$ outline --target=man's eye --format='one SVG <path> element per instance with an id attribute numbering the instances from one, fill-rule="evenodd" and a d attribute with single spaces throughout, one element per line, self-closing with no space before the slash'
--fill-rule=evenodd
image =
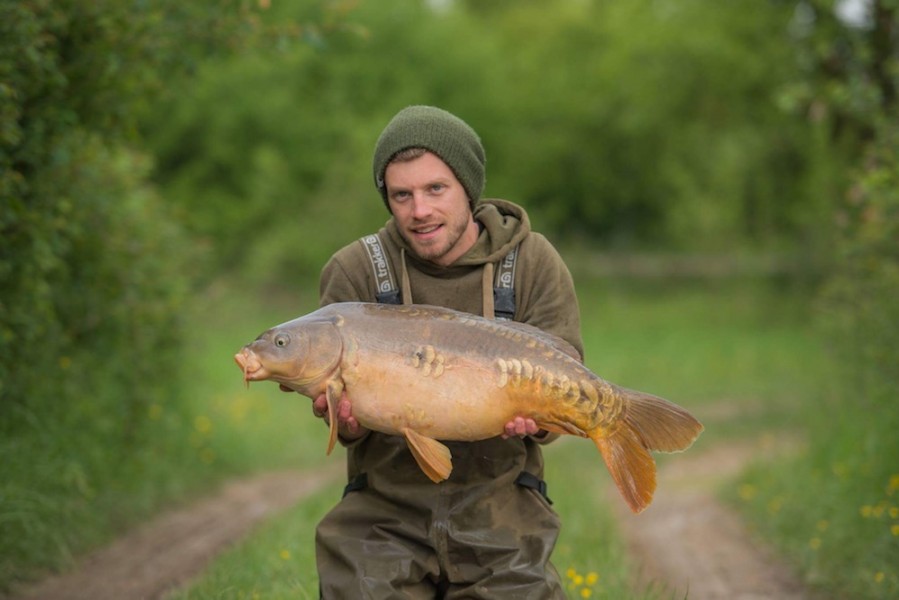
<path id="1" fill-rule="evenodd" d="M 438 193 L 444 190 L 446 186 L 444 184 L 440 183 L 435 183 L 430 186 L 430 189 L 432 193 Z"/>

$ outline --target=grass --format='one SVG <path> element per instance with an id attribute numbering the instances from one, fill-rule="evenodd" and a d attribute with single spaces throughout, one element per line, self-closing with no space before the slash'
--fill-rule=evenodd
<path id="1" fill-rule="evenodd" d="M 807 400 L 803 412 L 810 420 L 810 442 L 805 451 L 792 459 L 778 464 L 756 464 L 729 493 L 730 500 L 745 512 L 760 533 L 773 541 L 800 570 L 811 585 L 836 598 L 890 599 L 899 597 L 899 440 L 899 412 L 892 394 L 879 396 L 876 391 L 855 395 L 846 393 L 852 389 L 841 380 L 838 368 L 827 381 L 831 387 L 817 398 Z"/>
<path id="2" fill-rule="evenodd" d="M 312 466 L 321 459 L 326 442 L 325 430 L 319 422 L 311 417 L 310 401 L 302 396 L 280 392 L 275 384 L 263 383 L 246 386 L 232 357 L 240 348 L 268 328 L 315 309 L 317 305 L 317 295 L 302 293 L 286 296 L 263 292 L 256 296 L 216 287 L 203 299 L 198 311 L 198 321 L 191 337 L 191 377 L 188 384 L 193 425 L 191 441 L 204 461 L 216 472 L 239 473 L 257 470 L 262 466 L 269 468 Z"/>
<path id="3" fill-rule="evenodd" d="M 687 407 L 704 420 L 703 413 L 713 414 L 722 403 L 735 407 L 732 418 L 712 419 L 697 449 L 741 435 L 757 435 L 760 430 L 793 432 L 801 426 L 800 399 L 812 394 L 824 369 L 819 344 L 810 332 L 802 296 L 776 292 L 764 285 L 727 284 L 636 286 L 609 282 L 586 281 L 578 284 L 588 365 L 603 377 L 620 384 L 659 394 Z M 546 448 L 548 490 L 564 526 L 552 560 L 568 585 L 570 597 L 665 599 L 664 593 L 654 589 L 633 589 L 634 576 L 641 567 L 629 558 L 618 533 L 613 513 L 608 504 L 610 479 L 593 444 L 572 437 Z M 313 551 L 314 525 L 339 496 L 339 489 L 327 489 L 261 528 L 256 534 L 221 557 L 201 579 L 175 597 L 180 600 L 199 598 L 262 598 L 315 597 L 317 587 Z M 324 432 L 313 432 L 313 457 L 319 458 Z M 274 404 L 285 400 L 275 393 Z"/>

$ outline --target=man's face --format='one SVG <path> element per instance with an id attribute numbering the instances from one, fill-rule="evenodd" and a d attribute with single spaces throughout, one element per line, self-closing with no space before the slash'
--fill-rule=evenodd
<path id="1" fill-rule="evenodd" d="M 418 256 L 442 266 L 448 266 L 467 252 L 477 240 L 478 229 L 472 217 L 466 192 L 449 167 L 435 154 L 427 152 L 420 157 L 410 161 L 389 163 L 385 171 L 385 181 L 389 206 L 401 235 Z"/>

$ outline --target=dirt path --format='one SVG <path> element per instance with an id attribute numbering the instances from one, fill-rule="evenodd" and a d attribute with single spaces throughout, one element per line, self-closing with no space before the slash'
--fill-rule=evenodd
<path id="1" fill-rule="evenodd" d="M 714 489 L 722 480 L 734 476 L 763 446 L 747 443 L 692 450 L 660 465 L 659 486 L 652 506 L 639 516 L 630 514 L 616 495 L 610 503 L 621 510 L 621 522 L 626 541 L 641 569 L 642 582 L 671 590 L 676 598 L 688 596 L 690 600 L 803 600 L 812 598 L 793 575 L 771 553 L 753 539 L 737 516 L 714 499 Z M 186 508 L 165 514 L 86 558 L 75 570 L 48 579 L 14 596 L 12 600 L 151 600 L 164 598 L 165 594 L 199 574 L 214 556 L 246 535 L 259 521 L 287 508 L 339 477 L 340 469 L 332 467 L 307 473 L 292 472 L 272 473 L 228 484 L 216 495 Z"/>
<path id="2" fill-rule="evenodd" d="M 168 592 L 200 573 L 214 556 L 246 535 L 258 522 L 288 508 L 339 477 L 341 470 L 332 465 L 327 468 L 306 472 L 291 471 L 265 474 L 225 485 L 216 495 L 183 509 L 163 515 L 89 556 L 74 570 L 48 579 L 13 596 L 14 600 L 150 600 L 161 598 Z"/>
<path id="3" fill-rule="evenodd" d="M 643 514 L 635 516 L 626 511 L 620 501 L 615 503 L 621 510 L 621 525 L 626 541 L 641 569 L 641 582 L 671 591 L 674 598 L 687 597 L 691 600 L 804 600 L 814 598 L 784 564 L 750 534 L 738 516 L 715 499 L 715 488 L 723 481 L 736 475 L 757 453 L 777 451 L 762 444 L 744 444 L 694 449 L 667 462 L 660 467 L 658 489 L 653 503 Z"/>

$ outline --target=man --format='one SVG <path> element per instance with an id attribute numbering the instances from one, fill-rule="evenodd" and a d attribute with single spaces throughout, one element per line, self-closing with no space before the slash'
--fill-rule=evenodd
<path id="1" fill-rule="evenodd" d="M 504 435 L 478 442 L 449 442 L 454 468 L 450 479 L 435 485 L 421 472 L 402 438 L 367 430 L 352 417 L 351 398 L 344 397 L 337 407 L 341 443 L 346 447 L 349 484 L 343 499 L 319 524 L 315 541 L 323 598 L 565 598 L 559 577 L 549 560 L 561 526 L 546 497 L 540 446 L 554 438 L 529 419 L 517 418 L 506 425 Z M 485 179 L 485 154 L 477 134 L 461 119 L 436 107 L 411 106 L 396 114 L 376 143 L 373 164 L 374 181 L 392 217 L 378 233 L 353 243 L 336 252 L 321 272 L 320 305 L 348 301 L 389 301 L 438 305 L 494 318 L 497 307 L 494 288 L 498 270 L 514 285 L 514 318 L 566 339 L 583 355 L 578 308 L 572 278 L 557 252 L 542 235 L 532 232 L 525 210 L 504 200 L 481 200 Z M 399 294 L 383 294 L 386 274 L 395 274 Z M 322 396 L 313 402 L 314 414 L 326 418 L 327 406 Z"/>

